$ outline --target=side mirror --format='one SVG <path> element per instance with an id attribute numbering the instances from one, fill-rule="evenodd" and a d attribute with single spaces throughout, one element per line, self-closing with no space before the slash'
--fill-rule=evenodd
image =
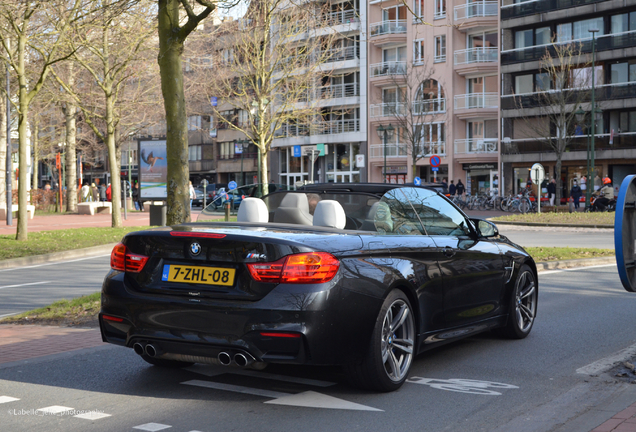
<path id="1" fill-rule="evenodd" d="M 477 228 L 478 234 L 481 236 L 486 238 L 499 236 L 499 233 L 498 229 L 494 223 L 486 220 L 480 219 L 471 219 L 474 224 Z"/>

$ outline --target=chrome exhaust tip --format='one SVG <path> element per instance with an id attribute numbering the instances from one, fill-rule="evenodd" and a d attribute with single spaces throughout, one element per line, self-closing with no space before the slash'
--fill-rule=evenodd
<path id="1" fill-rule="evenodd" d="M 149 344 L 147 344 L 145 348 L 145 353 L 150 357 L 154 357 L 157 355 L 157 351 L 155 347 L 153 345 Z"/>
<path id="2" fill-rule="evenodd" d="M 140 355 L 140 356 L 144 354 L 144 348 L 142 344 L 140 343 L 136 343 L 133 345 L 133 349 L 136 354 Z"/>
<path id="3" fill-rule="evenodd" d="M 217 357 L 218 360 L 221 365 L 225 366 L 229 366 L 231 363 L 231 359 L 230 354 L 229 354 L 226 352 L 220 352 Z"/>
<path id="4" fill-rule="evenodd" d="M 234 361 L 238 366 L 242 367 L 246 367 L 250 365 L 254 362 L 254 358 L 252 356 L 243 354 L 244 353 L 236 353 L 234 357 Z"/>

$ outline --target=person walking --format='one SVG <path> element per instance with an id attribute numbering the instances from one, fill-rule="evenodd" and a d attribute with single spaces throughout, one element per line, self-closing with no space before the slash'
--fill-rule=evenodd
<path id="1" fill-rule="evenodd" d="M 99 191 L 95 184 L 96 183 L 92 183 L 90 188 L 91 190 L 91 195 L 92 199 L 94 202 L 98 202 L 99 200 Z"/>
<path id="2" fill-rule="evenodd" d="M 548 192 L 548 196 L 550 204 L 550 206 L 554 206 L 555 199 L 556 193 L 556 182 L 554 178 L 553 177 L 547 187 Z"/>
<path id="3" fill-rule="evenodd" d="M 100 201 L 104 201 L 103 202 L 107 201 L 106 187 L 102 184 L 99 187 L 99 195 Z"/>
<path id="4" fill-rule="evenodd" d="M 139 186 L 138 182 L 135 182 L 132 192 L 132 199 L 134 203 L 135 207 L 136 210 L 139 211 L 141 207 L 140 205 L 139 198 Z"/>
<path id="5" fill-rule="evenodd" d="M 92 197 L 90 189 L 87 182 L 85 182 L 82 187 L 81 190 L 81 194 L 82 202 L 85 202 L 90 201 L 90 200 Z"/>
<path id="6" fill-rule="evenodd" d="M 575 211 L 578 211 L 580 204 L 580 199 L 582 195 L 582 191 L 581 187 L 577 184 L 577 180 L 573 180 L 573 185 L 570 191 L 570 196 L 572 197 Z"/>
<path id="7" fill-rule="evenodd" d="M 189 181 L 189 188 L 190 206 L 190 210 L 192 210 L 192 203 L 195 198 L 196 200 L 196 193 L 192 184 L 192 181 Z"/>
<path id="8" fill-rule="evenodd" d="M 111 201 L 112 197 L 112 192 L 111 185 L 112 184 L 108 183 L 108 187 L 106 189 L 106 199 L 109 201 Z"/>
<path id="9" fill-rule="evenodd" d="M 463 195 L 466 189 L 461 180 L 459 178 L 456 186 L 456 194 L 460 197 Z"/>
<path id="10" fill-rule="evenodd" d="M 451 180 L 450 183 L 448 190 L 449 190 L 449 194 L 452 196 L 455 196 L 457 187 L 456 186 L 454 183 L 454 180 Z"/>

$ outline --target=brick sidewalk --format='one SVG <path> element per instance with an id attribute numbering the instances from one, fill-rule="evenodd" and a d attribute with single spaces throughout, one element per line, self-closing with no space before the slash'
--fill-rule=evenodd
<path id="1" fill-rule="evenodd" d="M 636 432 L 636 402 L 634 404 L 623 410 L 591 431 L 589 432 Z"/>
<path id="2" fill-rule="evenodd" d="M 86 348 L 104 345 L 101 339 L 100 329 L 96 328 L 87 329 L 63 327 L 31 325 L 21 325 L 1 324 L 0 329 L 0 364 L 24 360 Z"/>

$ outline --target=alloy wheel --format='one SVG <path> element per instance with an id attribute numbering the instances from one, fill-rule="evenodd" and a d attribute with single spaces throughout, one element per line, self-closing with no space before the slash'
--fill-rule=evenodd
<path id="1" fill-rule="evenodd" d="M 397 382 L 402 380 L 408 372 L 413 357 L 415 336 L 413 315 L 408 304 L 401 299 L 397 299 L 391 304 L 386 313 L 383 321 L 381 346 L 382 360 L 387 376 L 393 381 Z"/>
<path id="2" fill-rule="evenodd" d="M 537 292 L 534 278 L 530 271 L 524 271 L 519 277 L 517 281 L 515 293 L 515 317 L 519 330 L 525 333 L 529 331 L 532 326 L 536 314 L 537 298 Z"/>

